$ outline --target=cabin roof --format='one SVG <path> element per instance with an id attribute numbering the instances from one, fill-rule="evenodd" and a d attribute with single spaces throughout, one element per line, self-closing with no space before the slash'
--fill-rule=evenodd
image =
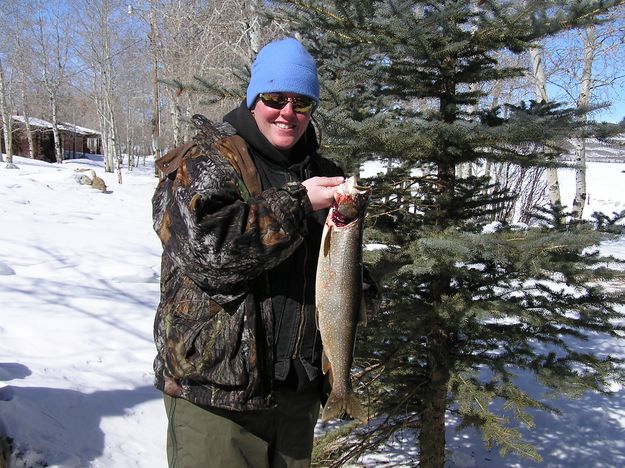
<path id="1" fill-rule="evenodd" d="M 72 132 L 79 134 L 88 135 L 100 135 L 100 132 L 95 130 L 65 122 L 59 122 L 57 126 L 61 130 Z M 53 127 L 52 123 L 45 120 L 39 118 L 29 117 L 28 121 L 31 126 L 35 126 L 41 128 L 50 129 L 54 128 Z M 18 122 L 25 123 L 26 121 L 24 116 L 15 115 L 11 117 Z"/>

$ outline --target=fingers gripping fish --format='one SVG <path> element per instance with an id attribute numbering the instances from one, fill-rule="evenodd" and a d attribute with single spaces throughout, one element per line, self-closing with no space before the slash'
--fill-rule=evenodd
<path id="1" fill-rule="evenodd" d="M 350 177 L 340 186 L 335 195 L 335 201 L 327 217 L 323 231 L 316 278 L 316 298 L 317 320 L 324 349 L 322 364 L 324 373 L 330 372 L 331 392 L 322 412 L 322 420 L 326 421 L 348 414 L 364 422 L 367 418 L 365 410 L 352 390 L 350 371 L 353 357 L 357 323 L 366 319 L 362 302 L 362 232 L 364 216 L 370 193 L 370 188 L 358 186 L 355 177 Z"/>

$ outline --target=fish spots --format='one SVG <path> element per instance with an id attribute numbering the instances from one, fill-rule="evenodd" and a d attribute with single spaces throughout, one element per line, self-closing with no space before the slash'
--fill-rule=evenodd
<path id="1" fill-rule="evenodd" d="M 346 413 L 362 421 L 368 420 L 366 412 L 353 392 L 351 380 L 351 371 L 361 295 L 362 280 L 361 251 L 361 229 L 370 190 L 356 186 L 355 178 L 351 178 L 340 187 L 335 206 L 331 208 L 325 223 L 320 254 L 318 260 L 316 280 L 316 292 L 317 322 L 324 349 L 323 366 L 324 372 L 332 372 L 331 393 L 321 415 L 323 421 L 343 417 Z M 341 226 L 351 217 L 355 217 L 354 221 Z"/>

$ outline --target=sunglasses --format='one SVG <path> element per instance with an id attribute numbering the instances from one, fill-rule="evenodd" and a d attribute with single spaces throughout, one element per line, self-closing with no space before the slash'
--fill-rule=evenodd
<path id="1" fill-rule="evenodd" d="M 314 100 L 306 96 L 290 97 L 277 93 L 261 93 L 259 97 L 263 104 L 268 107 L 275 109 L 281 109 L 285 107 L 289 101 L 291 102 L 294 112 L 299 113 L 308 113 L 314 110 L 316 104 Z"/>

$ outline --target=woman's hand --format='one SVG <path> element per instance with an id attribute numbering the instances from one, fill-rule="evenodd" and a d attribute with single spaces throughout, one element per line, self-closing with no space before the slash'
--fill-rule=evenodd
<path id="1" fill-rule="evenodd" d="M 329 208 L 332 204 L 334 200 L 334 195 L 338 186 L 345 181 L 343 176 L 336 177 L 313 177 L 302 182 L 305 187 L 314 211 L 321 209 Z"/>

